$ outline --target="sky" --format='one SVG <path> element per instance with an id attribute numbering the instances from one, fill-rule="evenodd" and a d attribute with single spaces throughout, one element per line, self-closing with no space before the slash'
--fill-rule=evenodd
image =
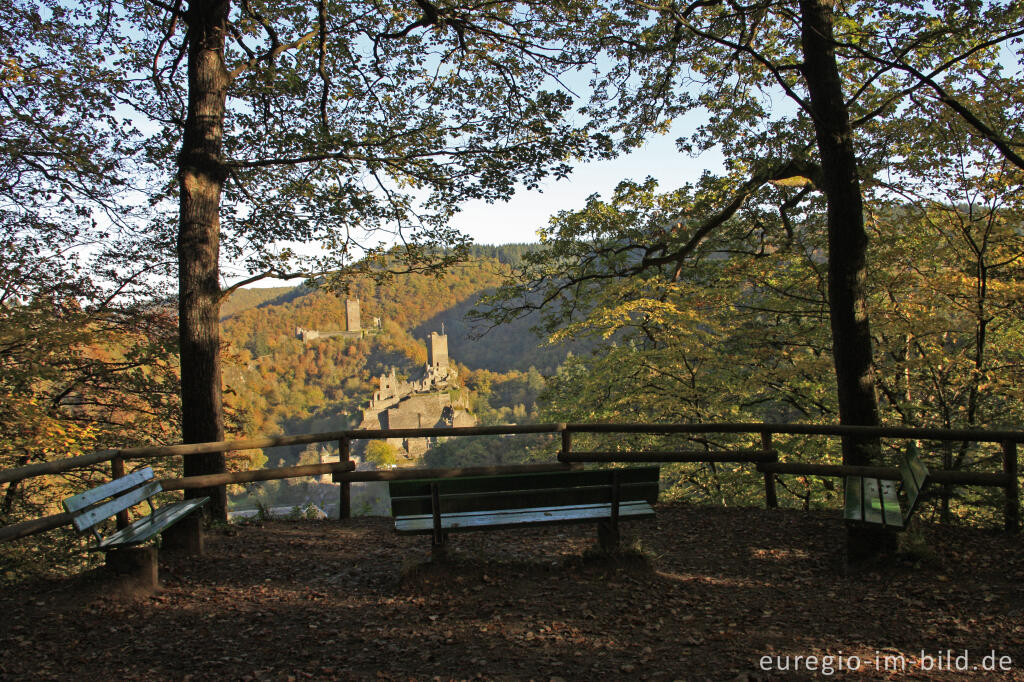
<path id="1" fill-rule="evenodd" d="M 557 212 L 582 208 L 590 195 L 597 193 L 609 197 L 617 184 L 625 179 L 642 180 L 649 176 L 657 179 L 661 190 L 670 191 L 699 178 L 704 171 L 722 172 L 722 157 L 712 153 L 694 159 L 676 150 L 675 139 L 691 131 L 686 123 L 676 123 L 667 134 L 651 139 L 642 147 L 625 156 L 610 160 L 580 165 L 565 179 L 548 181 L 539 191 L 520 191 L 507 203 L 489 204 L 483 201 L 467 202 L 452 224 L 481 244 L 525 243 L 538 241 L 537 230 L 547 225 L 549 218 Z"/>
<path id="2" fill-rule="evenodd" d="M 646 144 L 630 153 L 614 159 L 578 165 L 567 178 L 543 182 L 539 190 L 520 189 L 510 201 L 490 204 L 483 201 L 466 202 L 450 224 L 472 237 L 476 243 L 494 245 L 538 242 L 538 229 L 547 225 L 550 217 L 562 210 L 575 210 L 583 207 L 588 197 L 596 193 L 609 198 L 617 184 L 626 179 L 642 180 L 649 176 L 658 180 L 661 191 L 671 191 L 690 181 L 695 181 L 707 170 L 717 173 L 724 173 L 721 155 L 713 151 L 695 159 L 676 150 L 675 140 L 692 132 L 700 123 L 696 112 L 676 122 L 665 135 L 650 138 Z M 256 287 L 295 286 L 297 280 L 286 281 L 268 278 L 249 286 Z M 223 268 L 226 284 L 245 275 L 233 270 L 229 263 Z"/>

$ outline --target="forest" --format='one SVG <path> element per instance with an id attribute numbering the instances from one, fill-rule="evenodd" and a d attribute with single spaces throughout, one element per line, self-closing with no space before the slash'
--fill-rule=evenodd
<path id="1" fill-rule="evenodd" d="M 1024 87 L 1024 8 L 1017 2 L 800 3 L 550 2 L 95 2 L 0 0 L 0 121 L 0 470 L 104 449 L 347 427 L 386 367 L 408 372 L 425 361 L 423 337 L 445 325 L 467 400 L 483 423 L 590 421 L 694 422 L 755 421 L 988 428 L 1021 425 L 1024 358 Z M 715 153 L 724 163 L 689 183 L 665 186 L 650 178 L 624 178 L 615 190 L 554 214 L 534 244 L 476 246 L 451 223 L 466 201 L 502 202 L 552 181 L 572 182 L 572 167 L 629 154 L 683 121 L 698 121 L 673 141 L 683 165 Z M 665 496 L 701 504 L 751 504 L 758 481 L 753 470 L 708 464 L 665 466 Z M 52 480 L 32 479 L 0 488 L 0 525 L 52 512 L 62 498 L 109 475 L 99 467 Z M 775 444 L 791 460 L 880 464 L 898 444 L 849 436 L 836 443 L 792 437 Z M 555 445 L 540 438 L 519 443 L 443 442 L 424 459 L 438 467 L 480 461 L 521 462 L 550 456 Z M 186 476 L 313 458 L 316 451 L 189 456 L 180 473 Z M 299 341 L 295 328 L 336 329 L 347 297 L 361 300 L 363 319 L 381 318 L 381 330 L 357 340 Z M 785 479 L 784 505 L 809 509 L 836 505 L 840 492 L 829 478 Z M 972 488 L 928 511 L 952 523 L 991 523 L 994 512 L 984 493 Z M 993 462 L 995 450 L 956 444 L 924 453 L 938 467 L 974 470 Z M 70 532 L 2 557 L 12 573 L 54 563 L 41 555 L 79 542 Z M 229 498 L 222 486 L 188 492 L 211 496 L 211 517 L 226 520 Z M 604 443 L 602 449 L 675 447 L 654 438 Z M 724 436 L 689 443 L 710 450 L 730 444 Z M 289 287 L 252 288 L 274 277 Z"/>

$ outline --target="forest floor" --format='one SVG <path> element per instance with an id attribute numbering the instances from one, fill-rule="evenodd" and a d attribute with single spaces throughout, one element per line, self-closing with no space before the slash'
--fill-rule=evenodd
<path id="1" fill-rule="evenodd" d="M 148 680 L 463 679 L 536 680 L 753 680 L 826 678 L 958 680 L 962 678 L 1024 680 L 1024 555 L 1020 538 L 979 530 L 923 526 L 909 535 L 916 547 L 885 568 L 844 576 L 842 554 L 843 525 L 837 514 L 659 505 L 657 519 L 623 524 L 634 551 L 612 558 L 593 555 L 593 526 L 564 526 L 454 535 L 447 564 L 429 564 L 429 537 L 397 537 L 388 518 L 362 518 L 350 521 L 276 521 L 209 531 L 206 555 L 198 559 L 161 555 L 161 591 L 152 597 L 111 598 L 103 570 L 0 592 L 0 679 Z"/>

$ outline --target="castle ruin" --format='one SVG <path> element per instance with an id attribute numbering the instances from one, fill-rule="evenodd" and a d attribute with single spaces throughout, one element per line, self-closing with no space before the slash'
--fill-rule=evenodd
<path id="1" fill-rule="evenodd" d="M 354 300 L 348 299 L 346 301 L 346 330 L 350 332 L 357 332 L 361 331 L 360 322 L 360 306 L 358 298 Z"/>
<path id="2" fill-rule="evenodd" d="M 453 404 L 448 389 L 454 385 L 457 378 L 457 367 L 449 362 L 447 334 L 432 332 L 427 340 L 428 360 L 415 378 L 400 380 L 395 369 L 380 376 L 379 388 L 375 391 L 368 407 L 362 410 L 362 419 L 358 429 L 431 428 L 475 425 L 477 420 L 460 404 Z M 424 438 L 392 438 L 387 441 L 399 451 L 399 465 L 410 465 L 429 449 L 431 439 Z"/>
<path id="3" fill-rule="evenodd" d="M 361 338 L 366 331 L 361 328 L 360 317 L 360 301 L 356 299 L 346 299 L 345 304 L 345 329 L 330 331 L 306 329 L 302 327 L 296 327 L 296 337 L 304 342 L 308 342 L 319 339 L 332 337 Z M 381 328 L 380 318 L 374 316 L 373 321 L 375 329 Z"/>
<path id="4" fill-rule="evenodd" d="M 457 366 L 449 360 L 448 337 L 442 325 L 442 332 L 431 332 L 426 339 L 427 363 L 408 378 L 400 378 L 395 367 L 380 375 L 378 388 L 374 392 L 368 406 L 362 410 L 358 429 L 432 428 L 476 425 L 476 420 L 458 400 L 454 404 L 448 389 L 455 387 L 458 376 Z M 360 303 L 358 299 L 350 299 L 345 302 L 345 330 L 330 331 L 296 328 L 296 337 L 305 342 L 334 337 L 359 338 L 382 328 L 380 317 L 372 317 L 373 330 L 362 329 L 360 319 Z M 434 439 L 424 438 L 392 438 L 387 441 L 398 451 L 399 466 L 410 466 L 427 451 Z"/>
<path id="5" fill-rule="evenodd" d="M 448 358 L 447 335 L 443 333 L 443 326 L 442 333 L 431 332 L 428 341 L 428 366 L 447 369 L 449 364 Z"/>

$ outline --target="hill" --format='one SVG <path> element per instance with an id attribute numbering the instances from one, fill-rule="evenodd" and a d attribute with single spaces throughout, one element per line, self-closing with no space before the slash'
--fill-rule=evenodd
<path id="1" fill-rule="evenodd" d="M 425 340 L 430 332 L 444 330 L 449 338 L 449 354 L 463 369 L 465 397 L 484 422 L 529 421 L 544 383 L 542 375 L 552 375 L 566 355 L 566 348 L 541 348 L 541 340 L 530 331 L 530 318 L 487 331 L 470 323 L 465 316 L 483 294 L 498 285 L 510 265 L 516 263 L 527 246 L 477 247 L 473 261 L 453 268 L 442 277 L 418 275 L 399 276 L 385 285 L 366 279 L 355 279 L 346 295 L 300 287 L 237 291 L 229 298 L 221 328 L 228 353 L 224 374 L 230 414 L 236 431 L 248 435 L 310 432 L 354 427 L 353 417 L 370 400 L 378 377 L 395 366 L 400 376 L 409 376 L 426 362 Z M 362 337 L 340 336 L 302 340 L 296 336 L 297 328 L 324 332 L 345 330 L 345 298 L 359 299 Z M 297 448 L 267 455 L 271 460 L 292 463 L 303 457 Z"/>
<path id="2" fill-rule="evenodd" d="M 241 288 L 234 291 L 221 303 L 221 320 L 226 319 L 240 312 L 266 304 L 280 304 L 299 296 L 308 291 L 303 287 L 287 287 Z"/>

